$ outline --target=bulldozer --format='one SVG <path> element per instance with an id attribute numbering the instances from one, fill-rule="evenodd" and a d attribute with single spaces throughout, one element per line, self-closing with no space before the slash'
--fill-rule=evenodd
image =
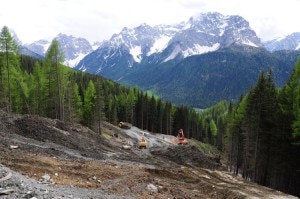
<path id="1" fill-rule="evenodd" d="M 125 122 L 120 121 L 122 122 L 119 122 L 118 126 L 121 128 L 125 129 L 129 129 L 133 126 L 129 123 Z"/>
<path id="2" fill-rule="evenodd" d="M 143 132 L 141 140 L 138 142 L 138 146 L 140 149 L 145 148 L 149 147 L 148 146 L 148 144 L 146 140 L 145 139 L 144 134 Z"/>

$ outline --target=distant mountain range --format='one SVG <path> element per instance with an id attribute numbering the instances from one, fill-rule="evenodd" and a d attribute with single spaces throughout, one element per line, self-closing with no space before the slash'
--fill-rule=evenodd
<path id="1" fill-rule="evenodd" d="M 87 39 L 81 38 L 77 38 L 71 35 L 68 35 L 60 33 L 55 37 L 60 44 L 60 46 L 64 54 L 65 58 L 65 64 L 73 68 L 76 64 L 78 64 L 81 59 L 85 56 L 90 53 L 97 48 L 100 44 L 101 43 L 94 43 L 92 46 Z M 25 44 L 24 46 L 30 50 L 42 56 L 44 56 L 47 50 L 51 43 L 51 41 L 43 40 L 39 40 L 35 42 L 30 44 Z"/>
<path id="2" fill-rule="evenodd" d="M 110 39 L 94 47 L 85 39 L 59 34 L 57 38 L 65 54 L 66 61 L 70 67 L 93 74 L 98 74 L 129 86 L 138 85 L 141 89 L 150 91 L 166 99 L 178 104 L 185 104 L 203 109 L 223 99 L 237 99 L 239 95 L 246 92 L 255 83 L 260 71 L 272 69 L 277 86 L 282 86 L 286 81 L 299 54 L 300 38 L 300 33 L 294 33 L 286 37 L 265 42 L 261 42 L 246 20 L 239 16 L 225 16 L 219 13 L 203 13 L 197 17 L 191 18 L 187 21 L 171 25 L 158 25 L 153 27 L 146 24 L 133 28 L 124 28 L 120 33 L 112 35 Z M 25 47 L 38 54 L 44 55 L 51 41 L 40 40 L 31 44 L 26 44 Z"/>
<path id="3" fill-rule="evenodd" d="M 75 68 L 86 71 L 91 73 L 102 74 L 109 77 L 121 79 L 122 75 L 115 74 L 115 69 L 119 69 L 131 68 L 135 65 L 141 65 L 150 64 L 148 65 L 159 64 L 174 60 L 182 60 L 189 56 L 202 54 L 220 49 L 234 44 L 241 45 L 248 45 L 262 48 L 262 44 L 254 31 L 249 27 L 249 23 L 240 16 L 224 16 L 218 13 L 208 13 L 199 15 L 197 18 L 192 18 L 188 21 L 173 25 L 160 25 L 152 27 L 148 25 L 144 24 L 132 29 L 125 28 L 118 34 L 114 34 L 109 41 L 104 42 L 98 49 L 85 57 Z"/>
<path id="4" fill-rule="evenodd" d="M 274 52 L 272 51 L 285 50 L 300 50 L 300 32 L 296 32 L 298 33 L 293 33 L 287 36 L 279 38 L 269 41 L 268 41 L 264 43 L 264 47 L 268 50 Z"/>

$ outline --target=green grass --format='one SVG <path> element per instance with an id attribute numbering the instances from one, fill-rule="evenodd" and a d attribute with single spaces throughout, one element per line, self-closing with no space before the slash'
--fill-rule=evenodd
<path id="1" fill-rule="evenodd" d="M 220 152 L 216 147 L 209 144 L 204 143 L 194 139 L 190 139 L 192 140 L 189 140 L 190 144 L 192 144 L 196 146 L 199 150 L 206 154 L 210 156 L 216 156 L 220 154 Z"/>

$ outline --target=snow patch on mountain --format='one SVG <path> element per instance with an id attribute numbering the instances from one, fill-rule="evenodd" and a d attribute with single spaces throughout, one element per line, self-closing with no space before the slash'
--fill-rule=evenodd
<path id="1" fill-rule="evenodd" d="M 140 63 L 142 58 L 141 46 L 134 46 L 134 47 L 130 49 L 130 53 L 132 56 L 135 62 Z"/>
<path id="2" fill-rule="evenodd" d="M 224 33 L 226 29 L 226 28 L 228 25 L 229 24 L 225 21 L 224 23 L 223 21 L 223 25 L 222 23 L 219 28 L 220 28 L 219 36 L 221 36 L 219 37 L 223 36 Z"/>
<path id="3" fill-rule="evenodd" d="M 183 52 L 183 56 L 186 57 L 194 55 L 202 54 L 205 53 L 217 50 L 220 46 L 220 44 L 218 43 L 213 44 L 215 45 L 209 46 L 202 46 L 198 44 L 194 44 L 194 46 L 193 47 L 188 49 L 184 51 Z"/>
<path id="4" fill-rule="evenodd" d="M 124 43 L 123 35 L 121 34 L 113 36 L 113 39 L 111 39 L 111 42 L 113 46 L 119 46 L 123 43 Z"/>
<path id="5" fill-rule="evenodd" d="M 94 50 L 98 49 L 103 42 L 94 42 L 92 45 L 92 49 Z"/>
<path id="6" fill-rule="evenodd" d="M 162 61 L 165 62 L 166 62 L 173 59 L 177 57 L 177 55 L 181 53 L 182 51 L 182 50 L 179 45 L 176 45 L 176 46 L 170 55 L 164 60 Z"/>
<path id="7" fill-rule="evenodd" d="M 82 65 L 79 69 L 80 71 L 85 72 L 87 71 L 87 67 L 84 65 Z"/>
<path id="8" fill-rule="evenodd" d="M 150 50 L 147 54 L 147 56 L 149 56 L 154 53 L 162 52 L 167 46 L 169 41 L 170 41 L 172 37 L 170 36 L 166 36 L 164 35 L 159 38 L 157 39 L 156 40 Z"/>
<path id="9" fill-rule="evenodd" d="M 258 47 L 256 44 L 248 40 L 244 41 L 242 43 L 249 46 Z"/>
<path id="10" fill-rule="evenodd" d="M 98 48 L 100 44 L 99 42 L 95 42 L 92 46 L 86 39 L 82 38 L 77 38 L 71 35 L 67 35 L 60 33 L 55 38 L 59 43 L 60 44 L 60 48 L 64 56 L 65 60 L 64 64 L 65 64 L 72 68 L 76 66 L 79 62 L 81 60 L 88 54 L 92 52 L 93 50 Z M 25 45 L 28 49 L 44 57 L 51 44 L 51 41 L 43 40 L 38 40 L 38 41 L 28 44 Z"/>
<path id="11" fill-rule="evenodd" d="M 123 28 L 118 34 L 114 34 L 108 41 L 103 44 L 90 56 L 88 56 L 79 62 L 76 68 L 80 68 L 84 64 L 87 68 L 89 72 L 94 73 L 100 68 L 102 73 L 109 74 L 112 63 L 116 63 L 120 70 L 135 66 L 135 63 L 157 64 L 178 58 L 178 61 L 189 56 L 203 54 L 233 45 L 248 45 L 258 47 L 262 46 L 261 42 L 254 31 L 250 27 L 249 23 L 243 18 L 237 15 L 231 16 L 225 16 L 219 13 L 202 13 L 196 17 L 192 17 L 187 21 L 181 22 L 177 24 L 169 25 L 161 25 L 151 26 L 144 24 L 134 28 Z"/>
<path id="12" fill-rule="evenodd" d="M 72 68 L 73 68 L 88 54 L 84 53 L 79 53 L 78 56 L 77 54 L 75 59 L 68 60 L 66 61 L 65 62 L 64 64 Z"/>

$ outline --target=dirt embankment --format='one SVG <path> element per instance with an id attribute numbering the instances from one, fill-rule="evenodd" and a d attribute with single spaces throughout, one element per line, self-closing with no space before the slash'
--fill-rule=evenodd
<path id="1" fill-rule="evenodd" d="M 87 128 L 80 125 L 28 115 L 22 116 L 10 114 L 0 111 L 0 158 L 0 198 L 86 198 L 200 198 L 294 198 L 282 193 L 246 182 L 240 178 L 222 170 L 220 163 L 213 158 L 207 156 L 201 152 L 194 145 L 178 146 L 168 142 L 164 145 L 164 136 L 156 135 L 146 132 L 146 137 L 149 142 L 153 142 L 150 149 L 139 149 L 136 145 L 140 131 L 136 128 L 134 134 L 107 123 L 103 126 L 103 134 L 99 135 Z M 124 145 L 129 145 L 129 148 L 124 149 Z"/>

